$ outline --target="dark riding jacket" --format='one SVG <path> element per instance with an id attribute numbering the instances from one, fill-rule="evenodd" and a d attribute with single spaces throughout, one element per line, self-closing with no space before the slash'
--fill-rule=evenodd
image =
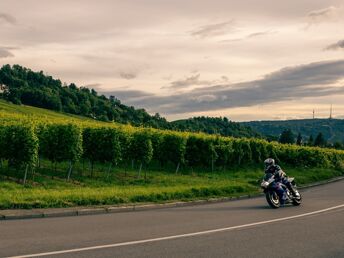
<path id="1" fill-rule="evenodd" d="M 267 170 L 266 168 L 265 173 L 270 173 L 274 175 L 276 181 L 283 180 L 286 176 L 285 172 L 282 170 L 280 166 L 276 165 L 274 165 L 270 166 Z"/>

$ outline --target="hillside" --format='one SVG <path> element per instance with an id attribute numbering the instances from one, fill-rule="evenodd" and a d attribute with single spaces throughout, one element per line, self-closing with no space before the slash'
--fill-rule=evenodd
<path id="1" fill-rule="evenodd" d="M 299 133 L 302 135 L 304 140 L 309 138 L 311 135 L 314 137 L 321 132 L 324 136 L 327 141 L 331 143 L 339 142 L 344 143 L 344 120 L 340 119 L 303 119 L 301 120 L 296 120 L 274 121 L 259 121 L 245 122 L 241 123 L 242 125 L 249 126 L 254 130 L 266 136 L 270 135 L 273 136 L 279 136 L 283 130 L 287 129 L 291 129 L 295 135 Z"/>
<path id="2" fill-rule="evenodd" d="M 69 84 L 63 83 L 59 79 L 55 79 L 50 76 L 46 75 L 41 71 L 35 72 L 19 65 L 4 65 L 0 70 L 0 94 L 4 99 L 16 104 L 21 104 L 38 107 L 61 112 L 83 116 L 103 121 L 115 121 L 121 123 L 129 123 L 136 126 L 143 125 L 157 128 L 160 127 L 167 127 L 167 121 L 157 114 L 154 116 L 149 115 L 144 109 L 137 109 L 124 105 L 117 99 L 113 95 L 108 98 L 103 95 L 99 95 L 94 89 L 90 89 L 86 87 L 78 87 L 73 83 Z"/>
<path id="3" fill-rule="evenodd" d="M 66 118 L 67 114 L 77 115 L 81 119 L 97 120 L 107 122 L 115 122 L 124 124 L 182 131 L 201 132 L 212 134 L 220 134 L 224 136 L 245 137 L 255 137 L 259 135 L 251 130 L 251 129 L 234 122 L 229 121 L 227 118 L 214 118 L 204 117 L 194 118 L 172 122 L 168 122 L 165 118 L 160 116 L 158 113 L 152 116 L 143 109 L 137 109 L 122 104 L 121 101 L 114 96 L 107 97 L 103 95 L 99 95 L 94 89 L 90 89 L 86 87 L 79 87 L 73 83 L 68 85 L 60 80 L 44 74 L 42 71 L 36 72 L 19 65 L 4 65 L 0 70 L 0 97 L 17 105 L 17 106 L 6 105 L 3 101 L 1 105 L 3 109 L 11 110 L 21 114 L 26 113 L 33 113 L 37 115 L 45 114 L 49 109 L 59 113 L 47 113 L 49 116 L 58 117 L 60 114 Z M 44 109 L 30 109 L 28 106 L 40 107 Z M 26 105 L 25 109 L 18 105 Z"/>
<path id="4" fill-rule="evenodd" d="M 38 120 L 43 120 L 59 122 L 73 122 L 99 124 L 108 124 L 108 123 L 81 116 L 48 110 L 43 108 L 34 107 L 25 105 L 18 105 L 8 102 L 4 100 L 0 99 L 0 120 L 4 121 L 7 120 L 23 120 L 27 119 Z"/>

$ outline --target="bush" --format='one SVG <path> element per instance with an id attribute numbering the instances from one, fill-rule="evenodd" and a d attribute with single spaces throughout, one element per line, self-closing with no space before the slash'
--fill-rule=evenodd
<path id="1" fill-rule="evenodd" d="M 185 161 L 185 157 L 186 147 L 187 138 L 182 135 L 174 133 L 167 133 L 162 139 L 159 152 L 160 154 L 160 159 L 163 164 L 165 164 L 168 162 L 172 162 L 177 168 L 178 171 L 180 164 L 184 164 Z"/>
<path id="2" fill-rule="evenodd" d="M 203 167 L 209 167 L 216 162 L 217 156 L 216 152 L 215 151 L 215 138 L 211 136 L 207 137 L 203 135 L 191 135 L 187 140 L 185 157 L 186 157 L 187 164 L 192 167 L 202 166 Z"/>
<path id="3" fill-rule="evenodd" d="M 141 164 L 142 165 L 140 166 L 149 164 L 153 156 L 153 152 L 152 141 L 146 131 L 141 130 L 134 133 L 132 139 L 130 143 L 129 151 L 129 155 L 133 161 L 134 160 L 136 162 Z"/>
<path id="4" fill-rule="evenodd" d="M 84 158 L 89 159 L 92 163 L 95 161 L 103 163 L 109 163 L 116 166 L 118 162 L 121 161 L 121 151 L 122 153 L 120 142 L 120 133 L 117 129 L 113 128 L 86 128 L 83 132 L 83 149 L 84 155 L 83 153 Z"/>
<path id="5" fill-rule="evenodd" d="M 70 124 L 65 125 L 61 124 L 50 124 L 43 128 L 40 132 L 40 147 L 42 155 L 49 160 L 53 162 L 57 162 L 68 161 L 75 162 L 79 160 L 82 154 L 82 137 L 81 130 L 78 126 Z"/>
<path id="6" fill-rule="evenodd" d="M 216 155 L 217 153 L 216 166 L 221 167 L 225 169 L 227 165 L 229 165 L 234 151 L 233 148 L 233 142 L 231 139 L 227 138 L 220 137 L 216 139 L 215 147 L 214 145 Z"/>
<path id="7" fill-rule="evenodd" d="M 232 159 L 232 163 L 237 165 L 250 164 L 252 161 L 252 153 L 250 145 L 250 141 L 247 139 L 234 139 L 233 142 L 233 147 L 234 151 Z"/>
<path id="8" fill-rule="evenodd" d="M 75 125 L 71 124 L 63 125 L 65 124 L 51 124 L 44 127 L 41 127 L 39 131 L 40 147 L 40 151 L 41 155 L 54 163 L 56 169 L 56 162 L 69 161 L 69 167 L 67 177 L 69 181 L 72 171 L 73 164 L 79 160 L 82 155 L 82 134 L 81 128 Z"/>
<path id="9" fill-rule="evenodd" d="M 0 140 L 1 150 L 1 159 L 7 159 L 11 165 L 19 166 L 26 165 L 31 167 L 35 166 L 38 154 L 38 140 L 36 135 L 35 135 L 33 126 L 29 125 L 24 125 L 19 124 L 15 125 L 8 125 L 4 127 L 0 130 L 1 135 Z"/>

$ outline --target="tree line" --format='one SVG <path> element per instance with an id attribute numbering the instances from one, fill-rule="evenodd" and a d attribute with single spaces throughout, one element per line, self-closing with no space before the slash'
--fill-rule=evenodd
<path id="1" fill-rule="evenodd" d="M 315 119 L 308 119 L 286 120 L 260 121 L 242 122 L 241 124 L 246 126 L 250 126 L 253 130 L 260 133 L 265 136 L 269 139 L 278 141 L 281 134 L 284 129 L 291 129 L 294 134 L 294 142 L 296 139 L 299 132 L 302 137 L 303 144 L 311 144 L 311 139 L 313 143 L 321 131 L 323 137 L 326 141 L 328 146 L 335 145 L 344 145 L 344 119 L 331 119 L 327 118 L 321 119 L 317 118 Z M 310 140 L 310 136 L 312 136 Z"/>
<path id="2" fill-rule="evenodd" d="M 315 138 L 311 135 L 310 134 L 309 138 L 304 140 L 304 137 L 300 134 L 302 133 L 298 133 L 296 137 L 295 136 L 291 129 L 287 129 L 283 130 L 279 138 L 278 139 L 279 142 L 285 144 L 295 144 L 301 146 L 310 146 L 323 147 L 339 149 L 344 149 L 344 144 L 338 141 L 334 143 L 329 143 L 325 138 L 322 132 L 318 133 Z"/>
<path id="3" fill-rule="evenodd" d="M 199 117 L 195 117 L 187 119 L 179 120 L 171 122 L 172 128 L 174 130 L 193 132 L 203 132 L 209 134 L 218 134 L 223 136 L 244 137 L 248 137 L 263 138 L 263 136 L 250 128 L 250 127 L 242 125 L 239 123 L 231 121 L 225 117 L 209 117 L 201 116 Z"/>

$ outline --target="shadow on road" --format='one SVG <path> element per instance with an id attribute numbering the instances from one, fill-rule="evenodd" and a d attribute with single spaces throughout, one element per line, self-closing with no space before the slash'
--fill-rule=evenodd
<path id="1" fill-rule="evenodd" d="M 223 211 L 231 211 L 250 210 L 261 210 L 272 209 L 267 205 L 255 205 L 253 206 L 240 206 L 222 207 L 197 207 L 195 210 L 195 206 L 187 207 L 183 207 L 183 210 L 186 211 L 191 212 L 191 211 L 195 212 L 204 211 L 212 212 Z M 177 208 L 174 212 L 180 212 Z M 170 209 L 169 212 L 171 211 Z"/>
<path id="2" fill-rule="evenodd" d="M 195 206 L 186 208 L 184 206 L 183 210 L 186 211 L 190 212 L 192 211 L 196 212 L 203 211 L 213 212 L 222 211 L 227 212 L 234 211 L 238 211 L 257 210 L 271 210 L 271 211 L 283 209 L 295 208 L 295 206 L 287 204 L 288 205 L 278 208 L 280 209 L 275 209 L 271 208 L 268 204 L 264 204 L 260 205 L 240 206 L 220 207 L 197 207 L 195 210 Z M 174 211 L 179 213 L 178 209 Z"/>

